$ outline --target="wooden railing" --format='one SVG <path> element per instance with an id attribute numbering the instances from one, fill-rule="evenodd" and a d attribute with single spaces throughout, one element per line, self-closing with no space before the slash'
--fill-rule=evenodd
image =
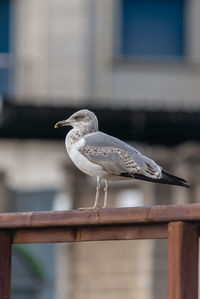
<path id="1" fill-rule="evenodd" d="M 105 209 L 40 212 L 14 213 L 4 213 L 0 214 L 0 299 L 10 299 L 11 271 L 11 258 L 12 244 L 23 243 L 73 242 L 88 241 L 152 239 L 164 239 L 168 238 L 168 299 L 198 299 L 198 243 L 199 233 L 198 226 L 200 223 L 200 204 L 190 204 L 188 205 L 174 205 L 136 208 L 127 208 Z"/>

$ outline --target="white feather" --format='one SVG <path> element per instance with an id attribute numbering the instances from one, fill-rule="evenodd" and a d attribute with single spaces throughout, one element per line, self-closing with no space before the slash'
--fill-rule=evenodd
<path id="1" fill-rule="evenodd" d="M 93 163 L 91 162 L 79 152 L 79 148 L 85 145 L 85 141 L 84 138 L 79 139 L 78 141 L 73 144 L 73 146 L 69 147 L 68 145 L 67 138 L 66 136 L 65 143 L 66 149 L 71 159 L 76 166 L 83 172 L 89 175 L 89 176 L 96 177 L 105 178 L 108 176 L 107 172 L 105 172 L 101 166 Z"/>

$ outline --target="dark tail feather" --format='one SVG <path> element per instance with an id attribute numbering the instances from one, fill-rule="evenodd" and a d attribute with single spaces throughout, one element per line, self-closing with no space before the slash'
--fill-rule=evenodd
<path id="1" fill-rule="evenodd" d="M 190 187 L 187 181 L 181 178 L 168 173 L 162 170 L 162 179 L 168 180 L 169 182 L 169 184 L 177 185 L 182 186 L 187 188 L 191 188 Z"/>
<path id="2" fill-rule="evenodd" d="M 190 188 L 190 187 L 187 181 L 181 178 L 170 174 L 164 171 L 162 171 L 162 178 L 158 179 L 151 178 L 144 175 L 135 173 L 130 175 L 130 173 L 122 173 L 121 176 L 128 177 L 132 177 L 136 179 L 148 181 L 156 183 L 159 183 L 173 185 L 181 186 L 183 187 Z"/>

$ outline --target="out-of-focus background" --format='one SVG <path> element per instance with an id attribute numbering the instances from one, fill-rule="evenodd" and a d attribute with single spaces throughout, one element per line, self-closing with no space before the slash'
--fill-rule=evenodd
<path id="1" fill-rule="evenodd" d="M 127 141 L 162 165 L 164 169 L 188 180 L 191 187 L 190 191 L 180 187 L 168 186 L 136 181 L 111 184 L 109 195 L 109 207 L 114 207 L 197 202 L 200 200 L 200 45 L 200 1 L 195 0 L 18 0 L 0 0 L 0 211 L 61 210 L 93 205 L 96 181 L 77 170 L 67 156 L 64 145 L 65 129 L 54 130 L 54 123 L 68 117 L 74 112 L 82 108 L 89 108 L 97 114 L 101 130 Z M 12 299 L 87 299 L 110 298 L 165 299 L 167 291 L 167 241 L 99 242 L 76 244 L 41 244 L 14 246 L 13 257 Z"/>

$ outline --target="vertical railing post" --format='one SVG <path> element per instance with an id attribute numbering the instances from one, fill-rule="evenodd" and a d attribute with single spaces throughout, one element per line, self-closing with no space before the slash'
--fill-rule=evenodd
<path id="1" fill-rule="evenodd" d="M 173 222 L 169 223 L 168 228 L 168 299 L 198 299 L 198 233 L 196 225 L 184 222 Z"/>
<path id="2" fill-rule="evenodd" d="M 9 232 L 0 231 L 0 299 L 10 299 L 11 279 L 11 249 L 12 245 L 11 236 L 9 233 Z"/>

